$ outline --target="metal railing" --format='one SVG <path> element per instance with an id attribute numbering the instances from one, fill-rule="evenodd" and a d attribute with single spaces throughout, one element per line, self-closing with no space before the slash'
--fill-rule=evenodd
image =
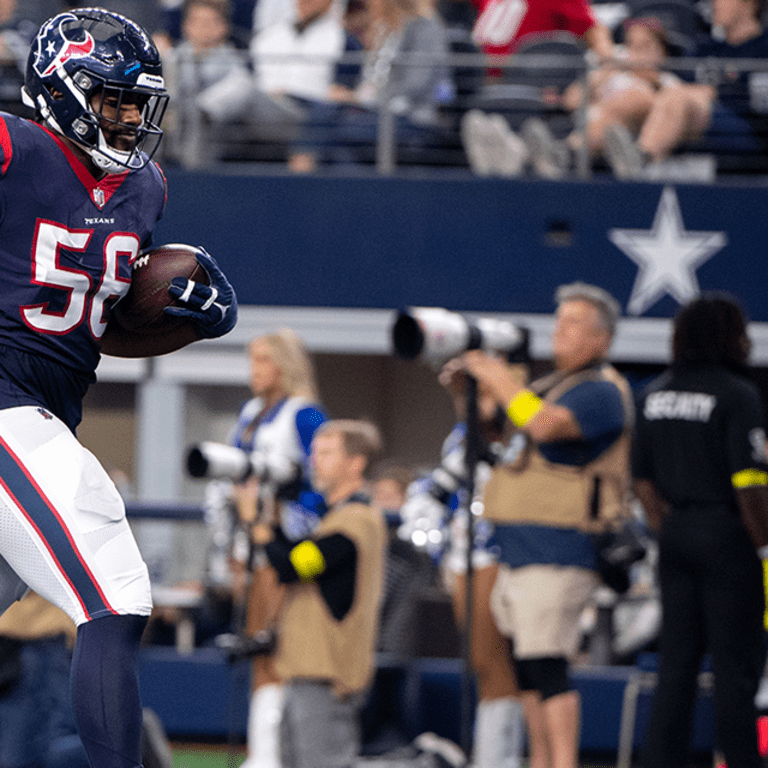
<path id="1" fill-rule="evenodd" d="M 503 62 L 490 63 L 486 56 L 476 53 L 452 53 L 448 58 L 417 54 L 398 59 L 397 65 L 417 68 L 447 66 L 453 77 L 454 93 L 447 99 L 445 92 L 435 101 L 437 121 L 411 131 L 407 141 L 401 135 L 402 111 L 387 103 L 365 109 L 375 116 L 377 128 L 369 143 L 361 140 L 356 148 L 359 163 L 382 175 L 391 175 L 405 166 L 436 169 L 468 169 L 468 164 L 460 132 L 460 116 L 471 108 L 507 116 L 514 129 L 517 116 L 539 112 L 561 139 L 569 130 L 584 131 L 588 106 L 585 100 L 572 114 L 546 100 L 549 83 L 561 91 L 568 76 L 583 82 L 598 64 L 588 55 L 548 55 L 519 53 Z M 159 160 L 187 168 L 213 167 L 234 163 L 255 167 L 284 164 L 301 131 L 307 130 L 300 120 L 284 129 L 265 130 L 266 126 L 247 112 L 230 121 L 210 120 L 191 98 L 176 98 L 165 124 L 166 136 Z M 749 79 L 749 95 L 752 112 L 768 125 L 768 60 L 700 59 L 677 57 L 665 60 L 661 69 L 676 74 L 695 73 L 697 81 L 721 82 L 745 73 Z M 738 148 L 738 135 L 724 138 L 715 150 L 704 141 L 685 150 L 716 153 L 719 161 L 726 157 L 727 172 L 751 174 L 768 172 L 768 148 L 756 152 Z M 575 151 L 570 176 L 588 179 L 594 172 L 607 170 L 604 162 L 590 156 L 586 146 Z M 363 64 L 364 56 L 358 53 L 345 55 L 340 62 L 355 65 Z M 289 66 L 301 57 L 275 57 Z M 488 80 L 489 67 L 502 75 Z M 768 134 L 756 137 L 768 147 Z M 244 64 L 251 65 L 244 50 Z M 329 63 L 315 58 L 312 62 Z M 627 66 L 618 60 L 616 66 Z"/>

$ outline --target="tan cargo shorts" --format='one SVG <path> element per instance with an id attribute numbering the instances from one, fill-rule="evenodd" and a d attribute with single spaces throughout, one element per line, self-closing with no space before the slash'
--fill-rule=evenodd
<path id="1" fill-rule="evenodd" d="M 491 596 L 491 609 L 500 632 L 513 640 L 515 656 L 519 658 L 533 658 L 547 656 L 564 656 L 571 660 L 578 651 L 580 640 L 579 620 L 582 613 L 600 582 L 598 576 L 592 571 L 583 568 L 545 565 L 533 565 L 513 569 L 501 564 Z"/>

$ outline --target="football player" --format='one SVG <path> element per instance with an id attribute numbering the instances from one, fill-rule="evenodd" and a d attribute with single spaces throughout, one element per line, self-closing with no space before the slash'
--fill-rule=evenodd
<path id="1" fill-rule="evenodd" d="M 79 734 L 93 768 L 139 768 L 142 715 L 135 666 L 140 639 L 152 606 L 148 573 L 129 528 L 120 495 L 99 462 L 75 439 L 84 397 L 102 353 L 130 356 L 160 354 L 196 339 L 227 334 L 237 320 L 235 293 L 215 263 L 201 248 L 198 259 L 210 277 L 210 286 L 179 280 L 169 291 L 183 303 L 174 310 L 188 318 L 188 338 L 132 337 L 110 321 L 113 306 L 129 289 L 132 263 L 151 242 L 151 234 L 164 209 L 167 187 L 159 167 L 150 160 L 163 134 L 159 127 L 167 100 L 158 51 L 144 30 L 121 15 L 99 9 L 81 9 L 59 14 L 42 25 L 31 47 L 23 92 L 24 101 L 36 110 L 36 121 L 0 113 L 0 259 L 3 290 L 0 294 L 0 531 L 0 613 L 30 587 L 69 614 L 79 628 L 72 669 L 73 702 Z"/>

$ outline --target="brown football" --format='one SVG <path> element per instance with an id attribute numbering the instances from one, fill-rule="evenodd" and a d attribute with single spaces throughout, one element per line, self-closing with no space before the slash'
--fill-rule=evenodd
<path id="1" fill-rule="evenodd" d="M 166 307 L 177 304 L 175 300 L 167 291 L 174 277 L 183 277 L 209 285 L 208 275 L 196 260 L 197 247 L 183 244 L 166 244 L 143 252 L 134 260 L 130 290 L 114 307 L 114 317 L 123 328 L 139 334 L 155 335 L 167 333 L 186 323 L 184 319 L 166 315 L 163 311 Z"/>

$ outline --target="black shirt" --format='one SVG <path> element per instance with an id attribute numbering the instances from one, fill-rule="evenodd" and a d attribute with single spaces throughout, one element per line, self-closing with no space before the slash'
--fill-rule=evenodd
<path id="1" fill-rule="evenodd" d="M 636 478 L 653 481 L 661 496 L 673 507 L 708 505 L 736 507 L 733 476 L 746 470 L 766 471 L 764 412 L 758 388 L 745 376 L 720 366 L 703 365 L 672 368 L 651 383 L 639 400 L 632 461 L 633 473 Z"/>

